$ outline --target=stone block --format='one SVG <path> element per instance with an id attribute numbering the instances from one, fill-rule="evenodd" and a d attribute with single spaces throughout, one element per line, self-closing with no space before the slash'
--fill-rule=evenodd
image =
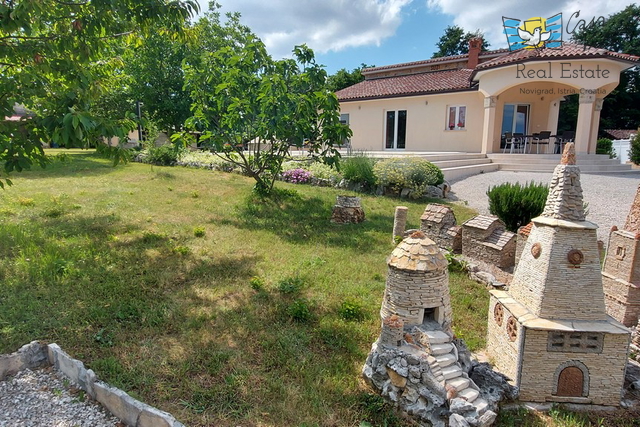
<path id="1" fill-rule="evenodd" d="M 449 427 L 469 427 L 470 425 L 467 421 L 462 415 L 456 414 L 455 413 L 450 415 L 449 420 Z"/>
<path id="2" fill-rule="evenodd" d="M 28 368 L 32 369 L 47 364 L 46 346 L 43 345 L 36 341 L 32 341 L 31 343 L 23 346 L 16 352 L 9 355 L 0 355 L 0 380 L 4 380 L 8 375 L 13 375 L 21 370 Z"/>
<path id="3" fill-rule="evenodd" d="M 145 404 L 138 418 L 136 427 L 175 427 L 176 420 L 170 414 L 149 406 Z"/>
<path id="4" fill-rule="evenodd" d="M 120 389 L 112 387 L 102 382 L 96 382 L 94 386 L 96 394 L 96 400 L 101 403 L 104 407 L 128 426 L 136 426 L 138 419 L 142 411 L 142 404 Z"/>

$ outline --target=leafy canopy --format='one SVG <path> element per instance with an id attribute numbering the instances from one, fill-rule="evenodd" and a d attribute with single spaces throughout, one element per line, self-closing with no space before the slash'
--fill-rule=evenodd
<path id="1" fill-rule="evenodd" d="M 473 38 L 483 38 L 483 41 L 481 50 L 486 51 L 490 45 L 484 40 L 483 33 L 478 30 L 474 32 L 467 32 L 462 28 L 456 25 L 446 27 L 445 32 L 436 44 L 438 50 L 433 54 L 432 58 L 451 56 L 469 53 L 469 41 Z"/>
<path id="2" fill-rule="evenodd" d="M 340 155 L 334 147 L 350 136 L 348 127 L 340 123 L 338 99 L 326 86 L 326 71 L 315 62 L 313 51 L 305 46 L 297 46 L 293 52 L 294 59 L 273 60 L 267 53 L 264 44 L 245 27 L 232 19 L 225 24 L 225 30 L 233 36 L 231 45 L 203 52 L 199 63 L 187 67 L 185 80 L 194 101 L 192 109 L 194 115 L 186 122 L 191 129 L 201 133 L 199 140 L 219 156 L 236 165 L 256 180 L 255 190 L 262 195 L 270 194 L 291 146 L 305 149 L 314 157 L 329 164 L 335 164 Z"/>
<path id="3" fill-rule="evenodd" d="M 40 144 L 51 142 L 68 147 L 83 146 L 99 136 L 125 136 L 128 130 L 134 126 L 130 116 L 104 117 L 91 112 L 91 103 L 105 91 L 103 83 L 108 81 L 121 62 L 118 55 L 126 44 L 134 42 L 139 35 L 147 33 L 159 23 L 170 31 L 180 31 L 184 22 L 198 11 L 197 1 L 189 0 L 184 1 L 152 0 L 141 1 L 129 0 L 91 0 L 81 1 L 41 0 L 37 1 L 15 0 L 0 3 L 0 114 L 12 117 L 15 104 L 23 105 L 31 114 L 20 121 L 0 121 L 0 160 L 6 173 L 28 169 L 34 162 L 43 165 L 47 162 Z"/>

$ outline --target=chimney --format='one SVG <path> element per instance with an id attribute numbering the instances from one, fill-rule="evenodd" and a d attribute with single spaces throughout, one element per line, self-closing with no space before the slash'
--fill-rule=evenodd
<path id="1" fill-rule="evenodd" d="M 479 61 L 479 55 L 481 51 L 483 42 L 482 38 L 477 37 L 469 40 L 469 48 L 467 68 L 470 69 L 474 69 L 478 65 Z"/>

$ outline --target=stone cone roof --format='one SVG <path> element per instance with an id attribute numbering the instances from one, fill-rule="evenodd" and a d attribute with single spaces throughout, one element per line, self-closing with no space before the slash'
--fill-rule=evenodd
<path id="1" fill-rule="evenodd" d="M 435 242 L 427 237 L 423 232 L 417 231 L 399 243 L 388 258 L 387 263 L 390 267 L 394 267 L 398 269 L 410 271 L 420 271 L 425 272 L 442 270 L 447 268 L 448 264 L 446 259 Z"/>
<path id="2" fill-rule="evenodd" d="M 575 159 L 575 148 L 573 143 L 568 143 L 565 147 L 561 163 L 555 169 L 550 183 L 549 192 L 542 215 L 544 217 L 569 221 L 585 221 L 586 217 L 584 209 L 583 194 L 580 181 L 580 171 Z"/>
<path id="3" fill-rule="evenodd" d="M 635 233 L 640 233 L 640 186 L 639 186 L 635 197 L 625 223 L 624 230 L 626 230 Z"/>

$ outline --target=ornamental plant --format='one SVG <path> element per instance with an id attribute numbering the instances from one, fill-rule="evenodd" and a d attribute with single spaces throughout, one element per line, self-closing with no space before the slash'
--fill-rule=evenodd
<path id="1" fill-rule="evenodd" d="M 296 168 L 298 169 L 293 169 L 283 172 L 282 177 L 284 181 L 298 184 L 302 184 L 310 182 L 312 175 L 309 171 L 301 168 Z"/>
<path id="2" fill-rule="evenodd" d="M 548 185 L 532 181 L 524 186 L 519 183 L 506 183 L 491 187 L 486 191 L 489 198 L 489 207 L 490 213 L 497 216 L 504 222 L 506 227 L 509 231 L 516 232 L 518 228 L 527 224 L 535 217 L 539 215 L 543 212 L 548 193 Z"/>
<path id="3" fill-rule="evenodd" d="M 443 174 L 439 167 L 424 159 L 412 157 L 414 158 L 392 158 L 383 160 L 377 163 L 374 167 L 374 172 L 377 178 L 379 184 L 392 190 L 398 192 L 404 189 L 410 189 L 410 197 L 415 198 L 420 198 L 425 194 L 427 187 L 441 184 L 445 181 Z"/>

